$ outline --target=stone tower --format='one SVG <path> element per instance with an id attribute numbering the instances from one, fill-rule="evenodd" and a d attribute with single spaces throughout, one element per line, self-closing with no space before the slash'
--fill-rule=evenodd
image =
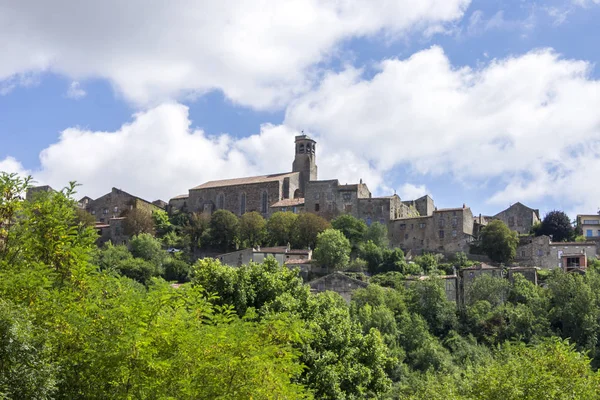
<path id="1" fill-rule="evenodd" d="M 299 185 L 301 193 L 302 198 L 306 192 L 306 183 L 309 181 L 317 180 L 316 151 L 316 142 L 306 135 L 295 136 L 295 157 L 292 172 L 300 172 L 300 181 Z"/>

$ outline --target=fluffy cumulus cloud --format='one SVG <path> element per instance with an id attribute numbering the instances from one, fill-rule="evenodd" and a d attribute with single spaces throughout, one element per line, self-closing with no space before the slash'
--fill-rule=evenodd
<path id="1" fill-rule="evenodd" d="M 391 38 L 414 29 L 427 33 L 443 31 L 445 25 L 461 17 L 471 0 L 389 0 L 381 2 L 366 0 L 294 0 L 290 1 L 268 0 L 251 1 L 237 0 L 208 1 L 182 0 L 151 2 L 139 0 L 73 1 L 60 0 L 51 2 L 25 0 L 0 3 L 0 47 L 3 61 L 0 65 L 0 87 L 13 87 L 32 74 L 48 71 L 64 75 L 78 81 L 92 77 L 107 78 L 126 99 L 145 106 L 217 89 L 233 101 L 258 108 L 282 105 L 288 99 L 310 88 L 319 72 L 315 65 L 328 61 L 339 45 L 348 39 L 382 34 Z"/>
<path id="2" fill-rule="evenodd" d="M 12 157 L 7 157 L 0 161 L 0 172 L 4 172 L 10 174 L 17 174 L 23 177 L 29 175 L 29 171 L 27 171 L 19 161 Z"/>
<path id="3" fill-rule="evenodd" d="M 158 198 L 166 199 L 179 194 L 186 193 L 189 188 L 209 180 L 253 175 L 257 174 L 290 171 L 293 157 L 293 138 L 295 133 L 283 126 L 263 125 L 259 133 L 242 139 L 235 139 L 227 135 L 209 136 L 201 130 L 193 128 L 188 117 L 188 108 L 180 104 L 164 104 L 133 116 L 133 121 L 112 132 L 94 132 L 71 127 L 62 132 L 58 141 L 41 152 L 40 156 L 41 168 L 33 173 L 36 181 L 56 187 L 62 187 L 70 180 L 75 180 L 82 184 L 81 193 L 95 197 L 107 192 L 114 186 L 150 200 Z"/>
<path id="4" fill-rule="evenodd" d="M 416 199 L 428 194 L 431 194 L 425 185 L 418 185 L 410 183 L 404 183 L 400 188 L 398 194 L 401 199 Z"/>
<path id="5" fill-rule="evenodd" d="M 294 102 L 287 110 L 286 124 L 292 128 L 301 126 L 318 134 L 326 135 L 326 145 L 354 152 L 381 174 L 401 165 L 423 175 L 443 176 L 447 175 L 460 182 L 484 182 L 492 178 L 498 180 L 503 189 L 492 195 L 489 201 L 495 204 L 505 204 L 509 202 L 539 200 L 545 197 L 563 199 L 569 188 L 585 187 L 586 196 L 569 197 L 569 202 L 574 209 L 597 209 L 600 190 L 590 183 L 600 172 L 600 83 L 590 77 L 590 65 L 583 61 L 564 59 L 550 50 L 538 50 L 522 55 L 494 61 L 478 69 L 453 66 L 440 47 L 432 47 L 403 60 L 392 59 L 381 62 L 379 74 L 365 80 L 361 70 L 351 69 L 327 75 L 319 88 Z"/>

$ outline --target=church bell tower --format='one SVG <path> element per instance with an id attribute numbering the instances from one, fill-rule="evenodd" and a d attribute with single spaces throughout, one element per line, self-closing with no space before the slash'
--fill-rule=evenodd
<path id="1" fill-rule="evenodd" d="M 295 137 L 295 159 L 294 159 L 292 171 L 300 173 L 300 189 L 303 198 L 306 191 L 306 186 L 307 182 L 317 180 L 316 149 L 316 142 L 306 135 L 303 134 Z"/>

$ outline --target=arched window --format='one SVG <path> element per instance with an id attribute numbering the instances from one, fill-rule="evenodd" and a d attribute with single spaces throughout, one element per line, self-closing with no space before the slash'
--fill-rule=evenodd
<path id="1" fill-rule="evenodd" d="M 246 211 L 246 194 L 244 193 L 242 193 L 240 199 L 240 215 L 243 215 Z"/>
<path id="2" fill-rule="evenodd" d="M 219 193 L 217 197 L 217 209 L 223 209 L 224 207 L 224 195 L 223 193 Z"/>
<path id="3" fill-rule="evenodd" d="M 301 193 L 300 189 L 296 189 L 294 192 L 294 196 L 295 200 L 296 198 L 300 198 L 301 197 Z"/>
<path id="4" fill-rule="evenodd" d="M 299 147 L 299 153 L 304 153 L 304 144 L 300 144 Z"/>
<path id="5" fill-rule="evenodd" d="M 261 203 L 261 210 L 263 214 L 266 214 L 268 210 L 268 195 L 266 191 L 265 190 L 262 194 Z"/>
<path id="6" fill-rule="evenodd" d="M 309 154 L 311 153 L 311 145 L 309 142 L 306 146 L 306 153 Z"/>

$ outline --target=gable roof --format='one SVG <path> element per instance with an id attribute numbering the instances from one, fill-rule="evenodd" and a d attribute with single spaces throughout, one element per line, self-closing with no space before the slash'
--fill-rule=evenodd
<path id="1" fill-rule="evenodd" d="M 349 276 L 340 271 L 336 271 L 334 272 L 319 278 L 313 280 L 308 282 L 307 284 L 312 287 L 313 285 L 318 283 L 322 281 L 326 281 L 336 277 L 356 284 L 363 287 L 366 287 L 370 284 L 368 283 Z"/>
<path id="2" fill-rule="evenodd" d="M 205 189 L 223 187 L 231 186 L 252 184 L 272 182 L 281 180 L 287 177 L 291 177 L 300 173 L 297 172 L 290 172 L 286 173 L 283 173 L 267 175 L 239 178 L 220 180 L 210 181 L 195 187 L 190 190 Z"/>
<path id="3" fill-rule="evenodd" d="M 537 218 L 540 219 L 539 212 L 539 210 L 537 209 L 533 209 L 525 205 L 520 202 L 516 202 L 508 207 L 508 208 L 498 213 L 493 216 L 495 218 L 497 217 L 504 212 L 514 207 L 522 207 L 527 209 L 531 211 L 536 214 Z"/>

